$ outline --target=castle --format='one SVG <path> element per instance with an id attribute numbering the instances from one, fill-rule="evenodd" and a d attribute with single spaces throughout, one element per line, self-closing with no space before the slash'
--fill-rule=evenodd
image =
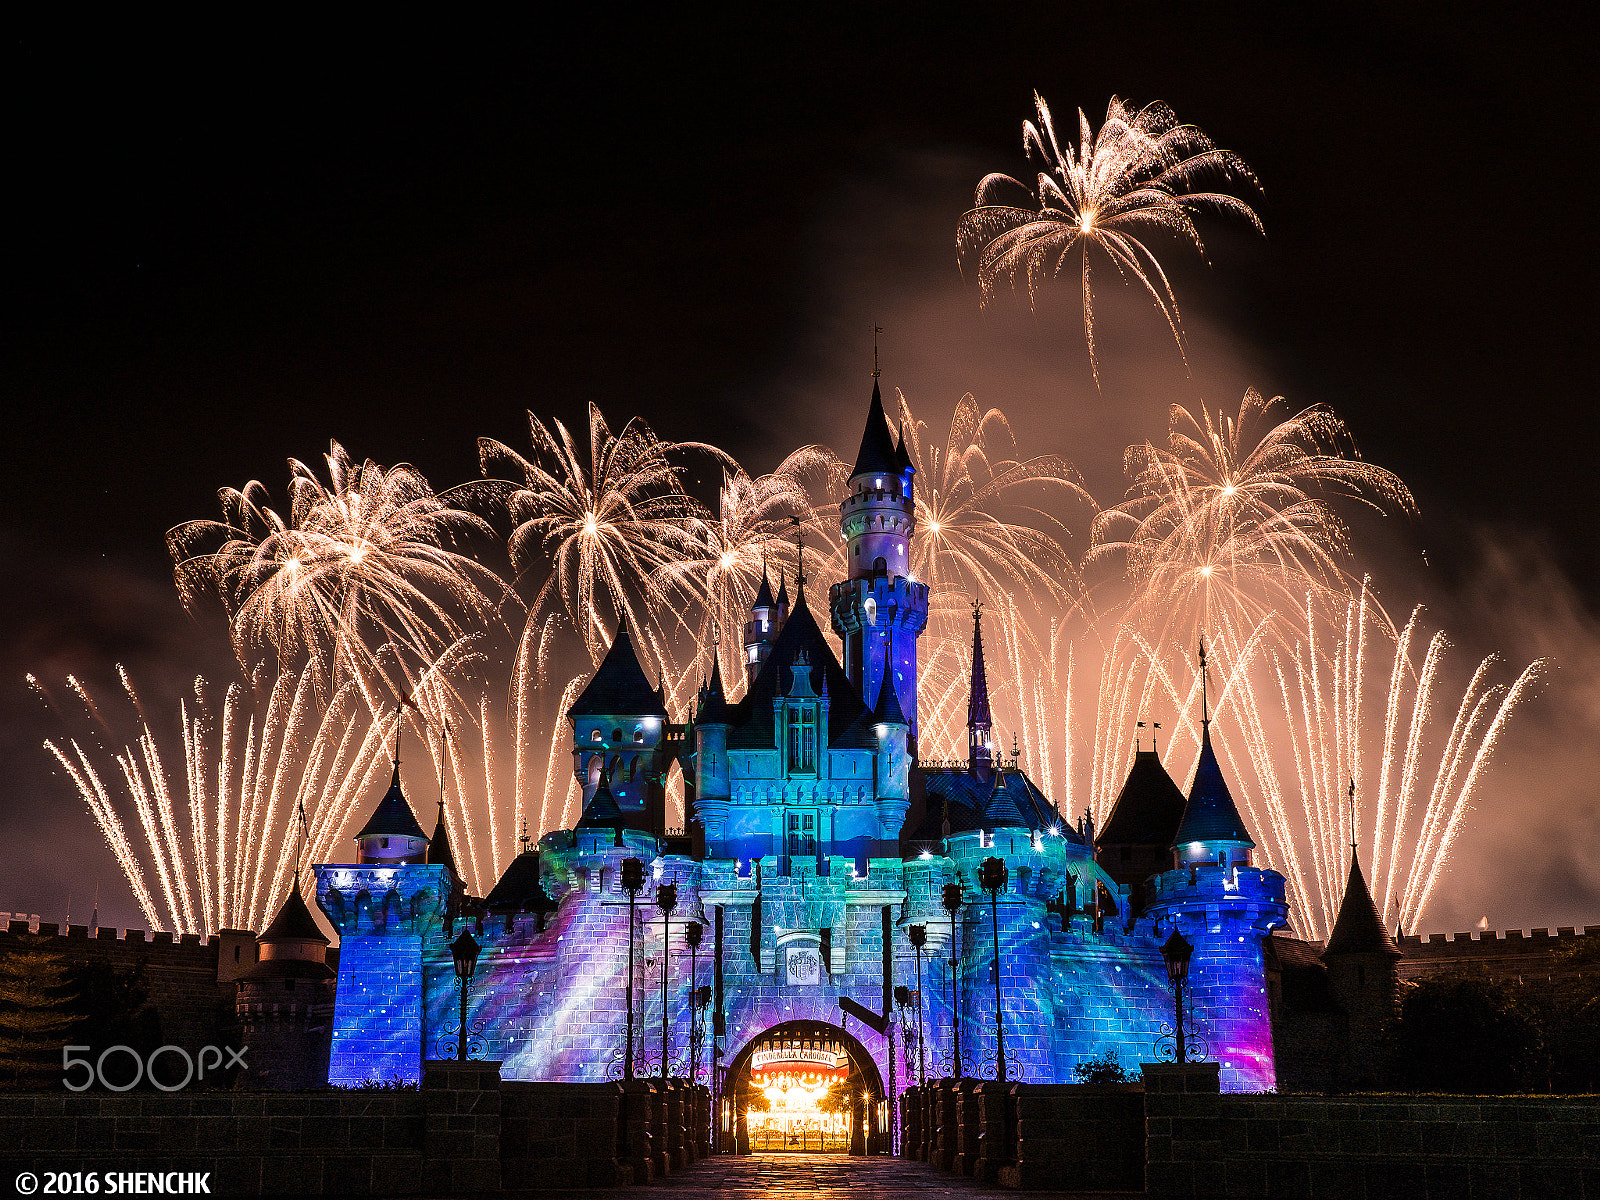
<path id="1" fill-rule="evenodd" d="M 502 1062 L 508 1080 L 591 1081 L 667 1073 L 708 1081 L 714 1065 L 728 1095 L 776 1056 L 843 1073 L 880 1098 L 915 1072 L 994 1077 L 1002 1052 L 1009 1079 L 1070 1083 L 1077 1065 L 1111 1050 L 1127 1066 L 1151 1058 L 1175 1011 L 1161 946 L 1176 930 L 1193 948 L 1188 980 L 1193 1032 L 1220 1065 L 1224 1088 L 1254 1092 L 1275 1086 L 1264 942 L 1287 921 L 1283 877 L 1259 866 L 1206 734 L 1195 779 L 1185 800 L 1152 753 L 1142 751 L 1101 837 L 1065 819 L 1018 766 L 995 751 L 976 608 L 966 761 L 930 763 L 919 757 L 917 644 L 928 617 L 928 588 L 910 575 L 917 473 L 902 438 L 892 434 L 875 380 L 860 451 L 839 509 L 849 573 L 826 593 L 827 614 L 844 650 L 837 660 L 812 611 L 802 557 L 793 593 L 764 579 L 744 631 L 744 678 L 730 688 L 715 666 L 686 721 L 675 724 L 622 629 L 568 715 L 584 807 L 576 828 L 548 833 L 517 856 L 485 898 L 463 895 L 442 822 L 429 838 L 402 794 L 399 773 L 359 835 L 355 863 L 317 865 L 317 901 L 341 937 L 328 1079 L 335 1084 L 418 1077 L 424 1059 L 468 1055 Z M 665 777 L 682 770 L 690 830 L 665 829 Z M 896 1003 L 896 987 L 920 990 L 922 1053 L 909 1048 L 910 1009 Z M 451 944 L 466 930 L 478 955 L 463 998 Z M 980 886 L 983 862 L 1000 859 L 1005 876 Z M 626 892 L 628 859 L 644 872 Z"/>

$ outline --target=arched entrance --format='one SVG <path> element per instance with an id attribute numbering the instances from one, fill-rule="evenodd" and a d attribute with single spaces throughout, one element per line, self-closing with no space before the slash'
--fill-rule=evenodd
<path id="1" fill-rule="evenodd" d="M 870 1153 L 883 1141 L 885 1091 L 874 1059 L 860 1042 L 841 1027 L 825 1022 L 799 1020 L 780 1023 L 753 1037 L 730 1062 L 724 1090 L 724 1110 L 718 1117 L 738 1152 L 831 1152 Z"/>

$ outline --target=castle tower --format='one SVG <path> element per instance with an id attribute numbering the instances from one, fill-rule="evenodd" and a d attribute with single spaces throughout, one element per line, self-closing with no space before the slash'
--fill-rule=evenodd
<path id="1" fill-rule="evenodd" d="M 1384 1081 L 1389 1065 L 1387 1047 L 1397 1019 L 1397 962 L 1403 955 L 1382 924 L 1352 844 L 1350 872 L 1339 912 L 1322 956 L 1333 997 L 1346 1016 L 1346 1038 L 1343 1057 L 1338 1066 L 1338 1083 L 1348 1087 L 1376 1087 Z"/>
<path id="2" fill-rule="evenodd" d="M 1174 846 L 1185 811 L 1185 798 L 1160 761 L 1156 750 L 1136 749 L 1134 762 L 1105 824 L 1096 839 L 1100 864 L 1119 885 L 1128 886 L 1136 914 L 1143 911 L 1146 880 L 1171 868 Z"/>
<path id="3" fill-rule="evenodd" d="M 894 839 L 900 836 L 910 804 L 909 775 L 909 725 L 899 705 L 896 690 L 886 679 L 882 684 L 873 716 L 878 745 L 876 802 L 882 839 Z"/>
<path id="4" fill-rule="evenodd" d="M 981 637 L 981 604 L 975 602 L 973 606 L 974 629 L 967 726 L 969 743 L 969 767 L 980 781 L 988 781 L 993 769 L 992 721 Z"/>
<path id="5" fill-rule="evenodd" d="M 845 672 L 863 698 L 877 696 L 885 679 L 891 679 L 908 726 L 914 753 L 917 739 L 917 639 L 928 617 L 928 588 L 911 577 L 910 552 L 915 516 L 913 481 L 915 471 L 902 441 L 897 448 L 884 413 L 876 377 L 859 454 L 849 480 L 849 494 L 841 503 L 841 527 L 846 546 L 848 577 L 830 589 L 831 624 L 843 643 Z"/>
<path id="6" fill-rule="evenodd" d="M 1250 866 L 1250 852 L 1254 845 L 1243 825 L 1212 748 L 1208 719 L 1203 725 L 1201 755 L 1171 850 L 1176 868 L 1150 880 L 1148 915 L 1156 920 L 1158 931 L 1176 929 L 1193 947 L 1188 980 L 1195 1029 L 1220 1067 L 1224 1091 L 1261 1091 L 1276 1085 L 1263 939 L 1287 922 L 1284 878 L 1277 872 Z"/>
<path id="7" fill-rule="evenodd" d="M 240 1075 L 241 1084 L 252 1089 L 307 1089 L 322 1086 L 328 1079 L 330 1045 L 329 1026 L 334 1007 L 333 972 L 326 962 L 327 938 L 323 935 L 301 895 L 297 873 L 290 896 L 257 941 L 259 961 L 237 977 L 236 1016 L 250 1051 L 250 1069 Z"/>
<path id="8" fill-rule="evenodd" d="M 719 661 L 714 657 L 711 678 L 695 723 L 695 778 L 694 815 L 701 825 L 708 843 L 716 844 L 725 836 L 731 789 L 728 756 L 728 738 L 733 719 L 724 693 Z"/>
<path id="9" fill-rule="evenodd" d="M 392 785 L 357 838 L 357 862 L 350 864 L 321 864 L 316 867 L 318 904 L 340 936 L 337 990 L 326 1080 L 334 1085 L 353 1086 L 370 1080 L 420 1082 L 424 1040 L 425 946 L 444 947 L 440 936 L 450 897 L 460 885 L 449 861 L 427 862 L 429 844 L 403 794 L 397 762 Z M 454 970 L 446 957 L 443 970 Z M 426 966 L 437 974 L 437 963 Z"/>
<path id="10" fill-rule="evenodd" d="M 745 624 L 744 639 L 747 687 L 752 684 L 766 661 L 781 630 L 782 621 L 778 602 L 774 600 L 766 569 L 764 564 L 762 580 L 751 608 L 751 620 Z M 782 617 L 787 615 L 787 596 L 785 587 Z"/>
<path id="11" fill-rule="evenodd" d="M 637 657 L 626 623 L 621 624 L 600 666 L 566 714 L 573 727 L 573 764 L 585 807 L 592 800 L 603 773 L 608 779 L 611 792 L 629 827 L 661 834 L 665 831 L 666 710 L 661 689 L 650 686 Z"/>

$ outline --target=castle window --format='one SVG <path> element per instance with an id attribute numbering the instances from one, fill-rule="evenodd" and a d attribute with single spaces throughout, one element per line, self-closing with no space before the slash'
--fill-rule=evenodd
<path id="1" fill-rule="evenodd" d="M 788 853 L 792 856 L 801 855 L 816 855 L 816 838 L 815 815 L 811 813 L 790 813 L 786 819 Z"/>
<path id="2" fill-rule="evenodd" d="M 816 769 L 816 718 L 814 709 L 807 707 L 791 711 L 789 722 L 789 768 L 791 772 L 814 773 Z"/>
<path id="3" fill-rule="evenodd" d="M 602 741 L 602 732 L 598 729 L 594 729 L 591 734 L 591 740 L 597 743 Z"/>
<path id="4" fill-rule="evenodd" d="M 380 847 L 384 849 L 389 848 L 389 838 L 382 838 L 380 841 Z"/>

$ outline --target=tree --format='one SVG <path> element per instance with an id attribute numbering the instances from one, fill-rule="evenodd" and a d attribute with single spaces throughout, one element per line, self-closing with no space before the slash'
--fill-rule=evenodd
<path id="1" fill-rule="evenodd" d="M 1441 975 L 1419 981 L 1408 989 L 1403 1001 L 1398 1031 L 1399 1071 L 1418 1090 L 1479 1094 L 1503 1093 L 1542 1085 L 1542 1034 L 1535 1015 L 1516 986 L 1479 976 Z"/>
<path id="2" fill-rule="evenodd" d="M 148 1062 L 151 1054 L 163 1043 L 160 1015 L 150 1004 L 145 962 L 141 959 L 133 969 L 119 969 L 104 961 L 95 960 L 78 966 L 73 973 L 78 993 L 73 1007 L 77 1017 L 73 1041 L 93 1047 L 95 1054 L 112 1045 L 130 1046 L 140 1060 Z M 184 1069 L 176 1056 L 157 1060 L 154 1070 L 167 1077 L 161 1081 L 173 1085 L 183 1078 Z M 107 1060 L 107 1072 L 123 1071 L 124 1075 L 112 1077 L 120 1085 L 133 1071 L 124 1054 Z"/>
<path id="3" fill-rule="evenodd" d="M 78 997 L 70 965 L 54 946 L 56 938 L 32 934 L 13 935 L 0 954 L 0 1087 L 20 1090 L 46 1087 L 60 1080 L 62 1067 L 62 1047 L 70 1042 L 79 1019 L 74 1007 Z"/>
<path id="4" fill-rule="evenodd" d="M 1100 1056 L 1082 1061 L 1074 1067 L 1074 1075 L 1078 1084 L 1093 1085 L 1128 1083 L 1134 1081 L 1131 1073 L 1121 1065 L 1115 1050 L 1109 1048 Z"/>

